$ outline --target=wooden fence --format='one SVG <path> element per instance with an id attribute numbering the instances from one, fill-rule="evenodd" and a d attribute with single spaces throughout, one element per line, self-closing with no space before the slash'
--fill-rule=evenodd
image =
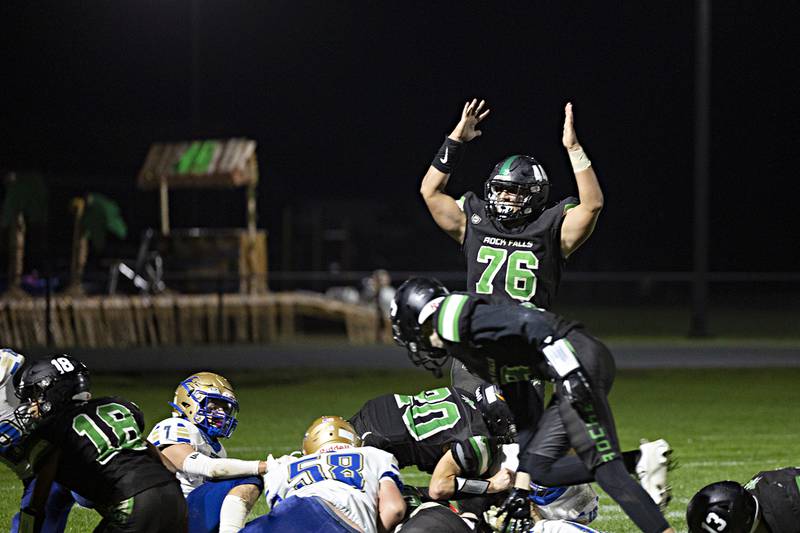
<path id="1" fill-rule="evenodd" d="M 293 340 L 298 334 L 296 325 L 298 317 L 314 317 L 343 322 L 348 340 L 355 345 L 388 341 L 384 317 L 379 317 L 374 307 L 346 303 L 328 298 L 316 293 L 296 292 L 253 294 L 130 296 L 52 297 L 47 319 L 47 301 L 43 298 L 0 299 L 0 345 L 22 348 L 48 345 L 48 326 L 52 348 L 65 348 L 78 346 L 89 348 L 203 344 L 258 343 Z"/>

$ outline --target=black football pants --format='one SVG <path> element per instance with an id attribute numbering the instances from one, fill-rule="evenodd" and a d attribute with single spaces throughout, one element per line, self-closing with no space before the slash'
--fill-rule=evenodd
<path id="1" fill-rule="evenodd" d="M 177 481 L 171 481 L 147 489 L 116 505 L 104 513 L 104 518 L 94 531 L 96 533 L 186 533 L 188 525 L 188 513 L 185 499 Z"/>

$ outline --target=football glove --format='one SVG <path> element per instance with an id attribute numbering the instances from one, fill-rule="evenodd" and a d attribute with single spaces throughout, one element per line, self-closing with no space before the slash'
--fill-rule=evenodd
<path id="1" fill-rule="evenodd" d="M 504 533 L 516 533 L 526 532 L 530 530 L 534 524 L 531 513 L 530 490 L 515 487 L 497 511 L 498 519 L 503 515 L 501 528 L 497 531 Z"/>

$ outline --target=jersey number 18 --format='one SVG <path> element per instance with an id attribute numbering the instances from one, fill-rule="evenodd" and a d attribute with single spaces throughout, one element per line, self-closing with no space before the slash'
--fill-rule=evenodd
<path id="1" fill-rule="evenodd" d="M 98 455 L 96 459 L 100 464 L 105 464 L 123 449 L 140 451 L 146 449 L 146 445 L 142 440 L 139 428 L 130 410 L 123 405 L 116 403 L 107 403 L 96 407 L 96 415 L 102 421 L 100 425 L 87 415 L 82 413 L 76 416 L 73 420 L 72 429 L 80 436 L 87 437 L 96 449 Z M 112 435 L 116 445 L 112 440 Z"/>

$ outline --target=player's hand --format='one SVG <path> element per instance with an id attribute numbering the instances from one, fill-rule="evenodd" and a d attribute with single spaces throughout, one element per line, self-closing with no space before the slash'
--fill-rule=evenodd
<path id="1" fill-rule="evenodd" d="M 494 475 L 488 479 L 489 483 L 488 493 L 496 493 L 505 491 L 511 488 L 514 478 L 512 472 L 506 468 L 502 468 Z"/>
<path id="2" fill-rule="evenodd" d="M 469 142 L 483 133 L 475 127 L 491 112 L 488 108 L 484 109 L 485 103 L 484 99 L 478 102 L 476 98 L 471 101 L 467 101 L 463 107 L 461 119 L 449 136 L 452 139 L 462 142 Z"/>
<path id="3" fill-rule="evenodd" d="M 505 514 L 500 531 L 505 533 L 518 532 L 527 532 L 533 525 L 533 521 L 531 513 L 530 491 L 525 489 L 515 487 L 498 510 L 498 516 Z"/>
<path id="4" fill-rule="evenodd" d="M 578 141 L 574 126 L 573 107 L 571 102 L 568 102 L 565 107 L 565 117 L 562 138 L 562 145 L 568 150 L 575 150 L 581 147 Z"/>

